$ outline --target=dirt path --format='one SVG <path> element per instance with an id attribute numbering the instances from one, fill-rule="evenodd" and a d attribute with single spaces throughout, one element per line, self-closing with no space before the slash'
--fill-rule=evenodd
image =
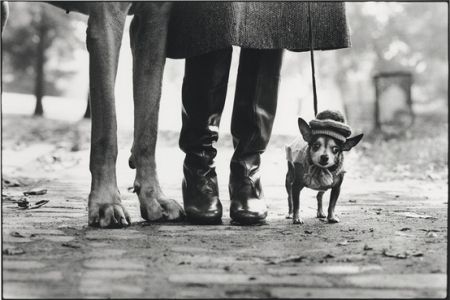
<path id="1" fill-rule="evenodd" d="M 231 225 L 228 212 L 229 202 L 227 190 L 228 166 L 231 151 L 229 147 L 221 146 L 217 160 L 221 198 L 225 208 L 223 226 L 194 226 L 182 223 L 164 224 L 147 224 L 140 218 L 137 197 L 126 189 L 132 184 L 133 173 L 127 166 L 129 139 L 119 147 L 118 178 L 123 200 L 132 217 L 133 225 L 126 229 L 104 230 L 87 228 L 86 198 L 89 189 L 88 152 L 84 141 L 76 152 L 63 151 L 47 136 L 42 143 L 31 142 L 25 146 L 9 145 L 7 135 L 3 155 L 3 174 L 14 181 L 24 177 L 21 186 L 4 188 L 2 193 L 14 198 L 31 189 L 48 189 L 46 195 L 28 197 L 31 203 L 46 199 L 48 203 L 36 209 L 20 209 L 17 204 L 3 197 L 2 209 L 3 223 L 3 298 L 30 297 L 257 297 L 340 297 L 344 298 L 445 297 L 447 285 L 447 182 L 441 178 L 425 180 L 416 179 L 376 180 L 358 170 L 360 155 L 356 152 L 348 157 L 348 175 L 336 210 L 342 223 L 330 225 L 315 218 L 314 192 L 307 191 L 302 194 L 302 212 L 305 225 L 294 225 L 284 218 L 287 208 L 284 186 L 285 161 L 281 147 L 271 145 L 264 157 L 263 182 L 270 207 L 268 225 L 245 227 Z M 181 152 L 171 143 L 162 141 L 158 149 L 158 163 L 162 184 L 168 195 L 181 201 Z"/>

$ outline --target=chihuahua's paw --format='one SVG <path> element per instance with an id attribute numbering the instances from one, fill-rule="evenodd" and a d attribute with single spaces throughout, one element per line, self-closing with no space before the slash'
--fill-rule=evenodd
<path id="1" fill-rule="evenodd" d="M 320 210 L 318 210 L 317 213 L 317 218 L 326 218 L 326 216 L 324 212 Z"/>
<path id="2" fill-rule="evenodd" d="M 340 220 L 336 216 L 332 215 L 334 216 L 329 216 L 327 217 L 328 223 L 339 223 Z"/>
<path id="3" fill-rule="evenodd" d="M 304 224 L 304 221 L 300 218 L 296 217 L 298 218 L 294 218 L 293 220 L 293 224 Z"/>
<path id="4" fill-rule="evenodd" d="M 288 213 L 285 218 L 288 219 L 293 219 L 293 213 Z"/>

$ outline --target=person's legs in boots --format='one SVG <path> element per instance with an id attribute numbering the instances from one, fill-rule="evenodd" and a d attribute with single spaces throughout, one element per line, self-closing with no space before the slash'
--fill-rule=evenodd
<path id="1" fill-rule="evenodd" d="M 233 221 L 242 224 L 252 224 L 262 222 L 267 217 L 267 206 L 264 198 L 259 174 L 260 156 L 265 150 L 270 138 L 274 119 L 276 111 L 278 87 L 282 58 L 282 50 L 271 50 L 241 49 L 238 76 L 232 117 L 231 130 L 235 150 L 230 165 L 230 177 L 229 188 L 231 204 L 230 215 Z"/>
<path id="2" fill-rule="evenodd" d="M 231 60 L 232 47 L 186 59 L 185 74 L 183 83 L 182 94 L 183 109 L 182 114 L 182 128 L 179 141 L 180 147 L 186 154 L 183 167 L 184 177 L 182 185 L 184 207 L 188 221 L 197 224 L 215 224 L 221 222 L 222 212 L 222 206 L 219 199 L 217 176 L 215 170 L 214 161 L 217 151 L 212 145 L 218 140 L 219 124 L 225 101 Z"/>

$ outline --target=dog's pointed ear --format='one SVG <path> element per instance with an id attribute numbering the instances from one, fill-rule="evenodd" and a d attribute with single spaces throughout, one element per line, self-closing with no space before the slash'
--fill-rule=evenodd
<path id="1" fill-rule="evenodd" d="M 298 124 L 299 128 L 304 140 L 309 143 L 311 141 L 312 137 L 312 131 L 310 127 L 307 122 L 303 119 L 302 118 L 298 118 Z"/>
<path id="2" fill-rule="evenodd" d="M 359 143 L 363 136 L 363 134 L 358 134 L 360 135 L 357 135 L 348 139 L 347 139 L 342 148 L 343 151 L 348 151 L 350 150 Z"/>

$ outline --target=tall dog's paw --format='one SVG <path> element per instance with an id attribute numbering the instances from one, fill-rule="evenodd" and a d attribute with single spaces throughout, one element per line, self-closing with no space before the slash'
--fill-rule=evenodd
<path id="1" fill-rule="evenodd" d="M 288 213 L 285 218 L 288 219 L 293 219 L 293 213 Z"/>
<path id="2" fill-rule="evenodd" d="M 176 221 L 184 219 L 185 215 L 185 213 L 183 207 L 176 201 L 175 200 L 163 197 L 163 198 L 156 199 L 164 211 L 165 216 L 168 221 Z"/>
<path id="3" fill-rule="evenodd" d="M 120 203 L 110 204 L 109 203 L 105 204 L 106 203 L 98 204 L 94 203 L 90 204 L 88 216 L 88 222 L 89 226 L 105 228 L 118 228 L 125 227 L 131 224 L 130 217 L 128 213 L 124 207 Z"/>
<path id="4" fill-rule="evenodd" d="M 300 218 L 298 217 L 293 219 L 293 224 L 304 224 L 304 221 Z"/>
<path id="5" fill-rule="evenodd" d="M 328 223 L 338 223 L 340 221 L 339 218 L 338 218 L 334 215 L 329 216 L 327 217 Z"/>
<path id="6" fill-rule="evenodd" d="M 140 210 L 142 218 L 143 218 L 148 221 L 157 221 L 162 220 L 167 218 L 167 216 L 164 211 L 160 204 L 154 199 L 149 200 L 141 201 L 140 202 Z"/>
<path id="7" fill-rule="evenodd" d="M 321 210 L 318 210 L 317 213 L 317 218 L 326 218 L 326 217 L 325 213 Z"/>

